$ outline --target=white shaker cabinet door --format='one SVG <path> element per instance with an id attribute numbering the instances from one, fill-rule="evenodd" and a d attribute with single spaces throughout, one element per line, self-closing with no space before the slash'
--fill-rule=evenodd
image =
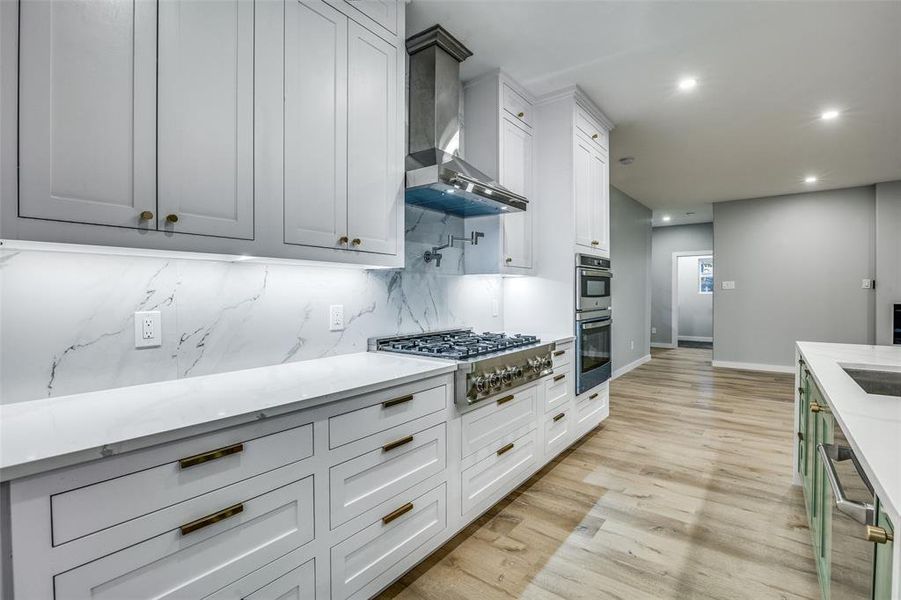
<path id="1" fill-rule="evenodd" d="M 609 180 L 607 159 L 600 149 L 594 149 L 591 162 L 591 180 L 592 236 L 591 245 L 595 250 L 609 251 L 609 226 L 608 222 L 609 206 Z"/>
<path id="2" fill-rule="evenodd" d="M 504 259 L 506 266 L 532 268 L 532 216 L 535 206 L 531 183 L 532 177 L 532 135 L 511 120 L 504 118 L 502 122 L 501 137 L 501 161 L 499 183 L 510 190 L 529 199 L 530 203 L 527 211 L 508 214 L 503 216 L 504 234 Z"/>
<path id="3" fill-rule="evenodd" d="M 592 249 L 594 222 L 596 218 L 594 204 L 592 197 L 597 184 L 592 180 L 593 164 L 595 153 L 590 143 L 577 134 L 574 145 L 574 194 L 575 236 L 576 244 L 587 247 Z"/>
<path id="4" fill-rule="evenodd" d="M 397 251 L 397 212 L 403 178 L 402 163 L 403 151 L 398 142 L 398 110 L 397 49 L 360 25 L 350 22 L 348 49 L 348 150 L 347 173 L 348 233 L 351 239 L 351 248 L 360 251 L 393 254 Z"/>
<path id="5" fill-rule="evenodd" d="M 166 0 L 159 3 L 159 123 L 158 144 L 159 228 L 177 232 L 245 239 L 252 239 L 254 210 L 253 159 L 254 86 L 253 82 L 254 0 Z"/>
<path id="6" fill-rule="evenodd" d="M 285 84 L 284 191 L 285 243 L 340 248 L 347 247 L 347 62 L 348 20 L 344 15 L 320 0 L 288 0 L 285 10 L 285 35 L 284 80 Z"/>
<path id="7" fill-rule="evenodd" d="M 396 0 L 349 0 L 348 4 L 361 12 L 383 27 L 392 34 L 397 34 L 398 20 L 398 8 Z"/>
<path id="8" fill-rule="evenodd" d="M 24 0 L 20 2 L 19 93 L 19 216 L 126 227 L 156 227 L 153 219 L 141 221 L 142 211 L 156 212 L 155 168 L 156 105 L 156 2 L 115 0 L 76 1 L 72 0 Z"/>

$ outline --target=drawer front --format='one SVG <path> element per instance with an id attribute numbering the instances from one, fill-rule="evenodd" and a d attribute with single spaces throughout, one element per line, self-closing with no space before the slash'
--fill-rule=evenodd
<path id="1" fill-rule="evenodd" d="M 489 405 L 464 414 L 462 418 L 462 456 L 465 457 L 481 449 L 493 444 L 503 437 L 519 428 L 534 424 L 536 415 L 537 386 L 533 386 L 513 394 L 503 396 Z"/>
<path id="2" fill-rule="evenodd" d="M 157 599 L 196 598 L 208 595 L 313 539 L 313 477 L 311 476 L 249 500 L 239 505 L 243 510 L 232 510 L 229 516 L 216 520 L 211 517 L 207 526 L 199 520 L 61 574 L 54 577 L 55 600 L 90 598 L 116 600 L 127 598 L 153 598 Z"/>
<path id="3" fill-rule="evenodd" d="M 555 371 L 561 370 L 564 367 L 571 365 L 573 362 L 573 358 L 574 348 L 572 342 L 564 344 L 557 344 L 556 348 L 552 355 L 553 361 L 553 367 Z"/>
<path id="4" fill-rule="evenodd" d="M 546 417 L 544 424 L 544 449 L 546 457 L 550 457 L 555 455 L 565 448 L 569 443 L 573 436 L 573 424 L 575 420 L 572 407 L 572 403 L 568 402 L 559 407 L 559 412 Z"/>
<path id="5" fill-rule="evenodd" d="M 313 455 L 312 425 L 309 424 L 220 448 L 210 448 L 209 451 L 157 466 L 51 496 L 52 534 L 55 546 L 110 527 L 248 478 L 309 457 Z"/>
<path id="6" fill-rule="evenodd" d="M 523 473 L 532 467 L 536 461 L 536 448 L 535 431 L 533 430 L 515 441 L 495 449 L 485 450 L 486 456 L 461 473 L 462 500 L 462 511 L 464 515 L 487 500 L 507 493 L 512 490 Z"/>
<path id="7" fill-rule="evenodd" d="M 555 372 L 553 375 L 544 381 L 545 393 L 544 412 L 546 413 L 557 410 L 572 397 L 574 386 L 573 376 L 571 372 Z"/>
<path id="8" fill-rule="evenodd" d="M 604 149 L 608 148 L 608 136 L 606 131 L 591 117 L 583 110 L 579 108 L 576 113 L 576 126 L 590 141 L 599 147 Z"/>
<path id="9" fill-rule="evenodd" d="M 308 549 L 294 550 L 248 575 L 208 596 L 202 600 L 273 600 L 277 599 L 304 600 L 314 600 L 316 596 L 316 584 L 315 580 L 316 560 L 310 557 Z"/>
<path id="10" fill-rule="evenodd" d="M 311 560 L 260 589 L 250 595 L 244 596 L 243 600 L 315 600 L 315 561 Z"/>
<path id="11" fill-rule="evenodd" d="M 329 448 L 335 448 L 384 430 L 446 408 L 447 404 L 447 386 L 443 385 L 429 389 L 388 398 L 382 402 L 329 418 Z"/>
<path id="12" fill-rule="evenodd" d="M 330 468 L 330 490 L 331 526 L 334 528 L 401 493 L 416 484 L 442 471 L 446 466 L 446 429 L 443 423 L 375 448 L 369 452 Z"/>
<path id="13" fill-rule="evenodd" d="M 606 414 L 607 400 L 607 388 L 602 388 L 576 400 L 576 429 L 579 434 L 586 432 L 599 424 Z"/>
<path id="14" fill-rule="evenodd" d="M 385 516 L 331 549 L 331 591 L 333 600 L 345 600 L 360 591 L 359 597 L 368 597 L 400 574 L 391 571 L 392 567 L 415 551 L 421 546 L 446 528 L 446 484 L 442 485 L 412 500 L 407 504 L 401 503 L 387 508 Z"/>
<path id="15" fill-rule="evenodd" d="M 503 109 L 515 118 L 521 123 L 531 127 L 533 122 L 532 106 L 526 99 L 507 84 L 502 84 L 502 97 Z"/>

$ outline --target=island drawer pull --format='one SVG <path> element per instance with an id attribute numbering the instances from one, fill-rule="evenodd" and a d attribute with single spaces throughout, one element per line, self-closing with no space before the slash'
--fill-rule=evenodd
<path id="1" fill-rule="evenodd" d="M 193 532 L 226 519 L 243 512 L 244 508 L 243 503 L 239 503 L 212 514 L 180 526 L 180 531 L 183 536 Z"/>
<path id="2" fill-rule="evenodd" d="M 564 350 L 558 350 L 553 353 L 553 357 L 554 355 L 555 357 L 564 355 L 567 352 Z"/>
<path id="3" fill-rule="evenodd" d="M 797 388 L 799 395 L 803 395 L 804 394 L 804 390 L 803 386 L 800 386 Z"/>
<path id="4" fill-rule="evenodd" d="M 513 395 L 509 395 L 501 398 L 496 401 L 497 405 L 501 405 L 513 400 L 516 397 Z"/>
<path id="5" fill-rule="evenodd" d="M 599 393 L 594 393 L 589 396 L 589 400 L 592 400 L 598 397 Z"/>
<path id="6" fill-rule="evenodd" d="M 496 451 L 497 456 L 498 456 L 502 455 L 510 450 L 514 448 L 514 443 L 510 442 Z"/>
<path id="7" fill-rule="evenodd" d="M 414 509 L 414 505 L 412 502 L 408 502 L 408 503 L 402 506 L 388 514 L 382 517 L 383 525 L 387 525 L 401 516 Z"/>
<path id="8" fill-rule="evenodd" d="M 413 441 L 414 437 L 413 435 L 408 435 L 408 436 L 386 444 L 382 448 L 383 452 L 387 452 L 407 444 Z"/>
<path id="9" fill-rule="evenodd" d="M 383 408 L 389 408 L 394 406 L 411 401 L 415 398 L 413 394 L 408 395 L 404 396 L 383 402 L 382 405 Z"/>
<path id="10" fill-rule="evenodd" d="M 231 455 L 243 452 L 244 448 L 243 443 L 238 443 L 233 445 L 180 459 L 179 464 L 181 469 L 189 468 L 201 464 Z"/>
<path id="11" fill-rule="evenodd" d="M 565 417 L 565 412 L 561 412 L 553 417 L 553 421 L 556 422 Z"/>
<path id="12" fill-rule="evenodd" d="M 555 382 L 559 381 L 565 378 L 566 375 L 565 374 L 561 374 L 554 377 L 553 380 Z"/>

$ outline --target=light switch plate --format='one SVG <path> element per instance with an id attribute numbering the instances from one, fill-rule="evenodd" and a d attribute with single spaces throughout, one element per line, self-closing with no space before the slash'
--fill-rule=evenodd
<path id="1" fill-rule="evenodd" d="M 160 311 L 136 311 L 134 315 L 135 348 L 141 348 L 160 347 L 162 342 L 161 315 Z"/>
<path id="2" fill-rule="evenodd" d="M 870 289 L 874 286 L 871 279 L 863 279 L 862 282 L 862 288 L 865 289 Z"/>
<path id="3" fill-rule="evenodd" d="M 722 281 L 722 289 L 725 290 L 732 290 L 736 289 L 735 281 Z"/>

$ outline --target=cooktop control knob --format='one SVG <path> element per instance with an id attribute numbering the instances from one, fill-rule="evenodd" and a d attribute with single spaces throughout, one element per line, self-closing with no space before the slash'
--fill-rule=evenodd
<path id="1" fill-rule="evenodd" d="M 547 356 L 543 359 L 542 364 L 544 369 L 551 369 L 553 365 L 553 362 L 551 356 Z"/>
<path id="2" fill-rule="evenodd" d="M 482 393 L 486 392 L 488 388 L 488 383 L 485 377 L 479 375 L 474 381 L 474 385 L 478 393 Z"/>
<path id="3" fill-rule="evenodd" d="M 519 366 L 516 366 L 514 370 L 514 374 L 517 379 L 522 378 L 524 374 L 524 372 L 523 367 Z"/>
<path id="4" fill-rule="evenodd" d="M 512 381 L 515 374 L 515 369 L 512 367 L 507 367 L 502 373 L 502 379 L 504 384 L 509 385 Z"/>
<path id="5" fill-rule="evenodd" d="M 493 372 L 489 377 L 489 385 L 492 387 L 499 387 L 501 384 L 501 377 L 499 372 Z"/>

